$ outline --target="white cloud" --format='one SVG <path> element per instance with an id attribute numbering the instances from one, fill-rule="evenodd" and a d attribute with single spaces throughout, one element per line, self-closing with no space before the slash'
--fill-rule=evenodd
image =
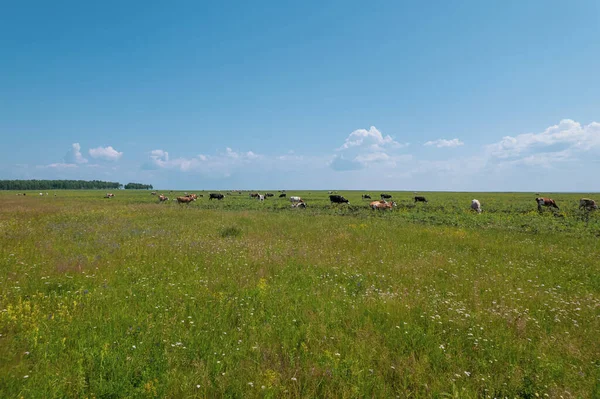
<path id="1" fill-rule="evenodd" d="M 122 157 L 123 153 L 116 150 L 111 146 L 101 147 L 94 148 L 89 150 L 89 155 L 94 158 L 98 158 L 110 161 L 116 161 Z"/>
<path id="2" fill-rule="evenodd" d="M 343 145 L 337 149 L 338 151 L 347 150 L 355 147 L 359 147 L 362 149 L 366 149 L 374 151 L 380 151 L 384 148 L 398 148 L 408 146 L 408 143 L 403 144 L 396 142 L 390 135 L 384 136 L 376 127 L 371 126 L 369 130 L 363 129 L 359 129 L 352 132 L 346 139 Z"/>
<path id="3" fill-rule="evenodd" d="M 79 165 L 68 163 L 54 163 L 47 165 L 39 166 L 37 167 L 43 168 L 62 169 L 68 169 L 77 168 L 78 166 Z"/>
<path id="4" fill-rule="evenodd" d="M 502 159 L 526 156 L 532 152 L 541 151 L 547 152 L 548 147 L 559 147 L 558 152 L 568 149 L 574 152 L 583 152 L 600 147 L 600 123 L 594 122 L 584 126 L 579 123 L 569 119 L 563 119 L 558 125 L 554 125 L 539 133 L 527 133 L 518 135 L 514 137 L 510 136 L 503 137 L 501 141 L 487 146 L 486 148 L 487 152 L 490 156 Z"/>
<path id="5" fill-rule="evenodd" d="M 382 166 L 393 167 L 400 161 L 406 161 L 407 155 L 398 155 L 396 150 L 409 146 L 408 142 L 403 144 L 396 141 L 389 135 L 384 136 L 376 127 L 371 126 L 369 130 L 363 129 L 359 129 L 352 132 L 345 140 L 344 144 L 340 147 L 336 149 L 337 154 L 332 157 L 326 165 L 337 171 L 357 170 L 362 168 Z"/>
<path id="6" fill-rule="evenodd" d="M 455 138 L 450 140 L 444 139 L 438 139 L 433 141 L 429 141 L 424 144 L 426 146 L 435 146 L 438 148 L 443 148 L 448 147 L 450 148 L 464 145 L 464 142 L 461 141 L 457 138 Z"/>
<path id="7" fill-rule="evenodd" d="M 73 143 L 71 148 L 67 153 L 64 158 L 65 162 L 68 164 L 81 164 L 86 163 L 89 161 L 81 155 L 81 147 L 79 143 Z"/>
<path id="8" fill-rule="evenodd" d="M 214 155 L 210 155 L 200 154 L 195 157 L 189 158 L 182 157 L 171 159 L 167 151 L 161 150 L 153 150 L 150 154 L 150 164 L 145 165 L 144 169 L 165 169 L 178 170 L 184 172 L 197 172 L 203 174 L 214 176 L 229 176 L 235 170 L 243 167 L 248 164 L 257 160 L 262 159 L 262 156 L 251 151 L 245 152 L 237 152 L 227 146 L 225 152 Z"/>

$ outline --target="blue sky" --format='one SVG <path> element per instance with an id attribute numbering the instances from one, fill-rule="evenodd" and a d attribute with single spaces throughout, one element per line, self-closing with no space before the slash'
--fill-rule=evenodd
<path id="1" fill-rule="evenodd" d="M 150 183 L 162 189 L 305 189 L 513 191 L 600 191 L 600 2 L 583 0 L 571 2 L 559 1 L 366 2 L 352 1 L 306 2 L 115 2 L 3 2 L 0 29 L 0 179 L 91 179 Z"/>

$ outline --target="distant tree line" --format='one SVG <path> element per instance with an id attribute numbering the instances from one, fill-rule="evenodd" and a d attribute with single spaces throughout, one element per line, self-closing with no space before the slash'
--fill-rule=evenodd
<path id="1" fill-rule="evenodd" d="M 152 185 L 137 183 L 129 183 L 124 186 L 117 182 L 111 182 L 95 180 L 90 181 L 80 180 L 37 180 L 0 180 L 0 190 L 32 190 L 77 189 L 120 189 L 124 187 L 126 189 L 153 189 Z"/>
<path id="2" fill-rule="evenodd" d="M 129 183 L 124 186 L 125 189 L 153 189 L 153 187 L 152 185 L 137 183 Z"/>
<path id="3" fill-rule="evenodd" d="M 123 187 L 123 185 L 117 182 L 111 182 L 95 180 L 90 181 L 80 180 L 37 180 L 0 180 L 0 190 L 40 190 L 63 189 L 118 189 Z"/>

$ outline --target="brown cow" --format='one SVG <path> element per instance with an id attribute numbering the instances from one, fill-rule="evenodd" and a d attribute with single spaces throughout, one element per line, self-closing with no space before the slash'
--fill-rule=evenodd
<path id="1" fill-rule="evenodd" d="M 113 198 L 114 196 L 114 194 L 112 193 L 107 193 L 104 198 Z"/>
<path id="2" fill-rule="evenodd" d="M 191 200 L 195 200 L 199 197 L 198 196 L 197 194 L 187 194 L 186 197 L 193 199 Z"/>
<path id="3" fill-rule="evenodd" d="M 542 211 L 542 206 L 548 207 L 552 207 L 558 209 L 559 209 L 554 200 L 550 198 L 541 197 L 535 198 L 538 205 L 538 211 Z"/>
<path id="4" fill-rule="evenodd" d="M 598 209 L 598 206 L 594 200 L 587 198 L 584 198 L 580 199 L 580 204 L 579 209 L 583 208 L 588 211 Z"/>
<path id="5" fill-rule="evenodd" d="M 185 196 L 183 197 L 177 197 L 177 201 L 179 204 L 186 203 L 188 204 L 195 200 L 190 197 Z"/>
<path id="6" fill-rule="evenodd" d="M 392 201 L 393 202 L 387 202 L 383 200 L 379 200 L 381 201 L 374 201 L 370 203 L 370 207 L 374 210 L 382 210 L 391 209 L 396 206 L 397 206 L 396 202 Z"/>
<path id="7" fill-rule="evenodd" d="M 159 202 L 161 202 L 168 201 L 169 199 L 169 198 L 162 194 L 161 194 L 157 197 L 159 198 Z"/>

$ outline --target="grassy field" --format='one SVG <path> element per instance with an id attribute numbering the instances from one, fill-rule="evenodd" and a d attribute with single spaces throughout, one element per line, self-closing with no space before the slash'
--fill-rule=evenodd
<path id="1" fill-rule="evenodd" d="M 578 211 L 578 198 L 592 194 L 545 194 L 555 199 L 561 210 L 538 213 L 533 193 L 423 193 L 430 203 L 414 205 L 411 193 L 392 193 L 399 206 L 390 212 L 371 211 L 359 192 L 339 192 L 350 199 L 351 205 L 330 205 L 325 192 L 287 192 L 307 199 L 308 209 L 292 209 L 287 199 L 269 198 L 263 203 L 248 198 L 248 193 L 228 195 L 223 201 L 209 201 L 207 194 L 192 204 L 161 203 L 147 192 L 115 192 L 115 198 L 105 200 L 99 191 L 51 191 L 49 196 L 0 191 L 0 398 L 240 397 L 450 397 L 463 398 L 524 397 L 600 398 L 600 212 Z M 472 198 L 480 199 L 484 212 L 479 215 L 468 210 Z"/>

